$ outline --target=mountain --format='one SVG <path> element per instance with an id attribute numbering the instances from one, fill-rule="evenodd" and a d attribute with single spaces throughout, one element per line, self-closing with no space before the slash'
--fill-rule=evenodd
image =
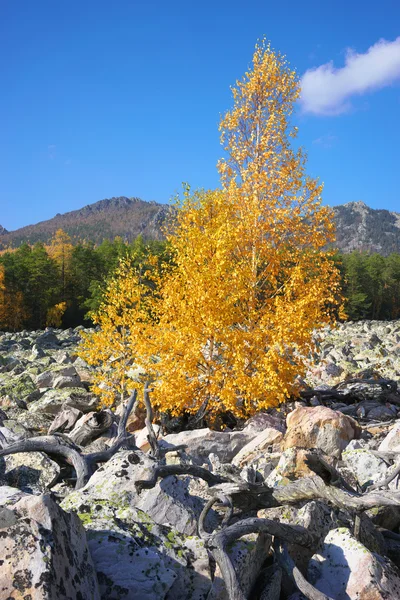
<path id="1" fill-rule="evenodd" d="M 171 209 L 168 205 L 144 201 L 138 198 L 118 197 L 113 197 L 86 206 L 81 209 L 62 214 L 58 214 L 51 219 L 36 224 L 23 227 L 14 231 L 0 230 L 0 248 L 19 246 L 23 242 L 34 243 L 39 241 L 47 243 L 58 229 L 62 229 L 70 235 L 73 241 L 84 240 L 90 240 L 96 243 L 100 243 L 105 239 L 113 239 L 117 236 L 121 236 L 124 240 L 131 241 L 140 234 L 146 239 L 162 239 L 161 228 Z"/>
<path id="2" fill-rule="evenodd" d="M 393 212 L 382 209 L 371 209 L 362 201 L 352 202 L 334 207 L 336 227 L 336 246 L 341 252 L 347 253 L 356 250 L 371 252 L 375 252 L 386 256 L 393 252 L 400 253 L 400 213 Z"/>
<path id="3" fill-rule="evenodd" d="M 51 219 L 10 232 L 0 226 L 0 249 L 11 246 L 16 247 L 25 241 L 31 243 L 39 241 L 48 242 L 57 230 L 61 228 L 69 234 L 74 241 L 83 240 L 90 240 L 96 243 L 119 236 L 130 242 L 141 233 L 145 239 L 162 239 L 163 235 L 161 229 L 171 211 L 171 206 L 154 202 L 147 202 L 137 198 L 130 198 L 122 196 L 102 200 L 86 206 L 81 209 L 57 215 Z M 375 252 L 385 255 L 395 252 L 400 253 L 400 213 L 379 209 L 371 209 L 362 200 L 333 207 L 337 229 L 337 237 L 336 248 L 345 253 L 355 250 Z"/>

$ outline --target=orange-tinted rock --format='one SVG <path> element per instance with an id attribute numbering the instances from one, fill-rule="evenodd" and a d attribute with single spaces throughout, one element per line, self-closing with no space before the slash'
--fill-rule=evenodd
<path id="1" fill-rule="evenodd" d="M 359 437 L 361 430 L 358 424 L 353 418 L 323 406 L 315 407 L 300 407 L 296 409 L 287 416 L 287 432 L 282 444 L 282 449 L 287 449 L 292 447 L 313 448 L 319 448 L 329 455 L 339 458 L 343 450 L 352 439 Z"/>

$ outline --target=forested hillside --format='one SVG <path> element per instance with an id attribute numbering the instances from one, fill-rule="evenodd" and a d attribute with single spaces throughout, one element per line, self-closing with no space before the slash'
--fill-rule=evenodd
<path id="1" fill-rule="evenodd" d="M 122 196 L 102 200 L 71 212 L 57 215 L 51 219 L 9 232 L 0 225 L 0 249 L 15 248 L 25 242 L 31 244 L 38 242 L 47 244 L 58 229 L 63 229 L 75 243 L 86 241 L 101 244 L 104 239 L 111 241 L 117 236 L 128 242 L 132 242 L 138 235 L 142 235 L 143 239 L 164 240 L 163 227 L 173 211 L 170 205 L 144 201 L 139 199 Z M 393 252 L 400 252 L 400 214 L 386 210 L 371 209 L 363 202 L 351 202 L 333 207 L 336 229 L 336 248 L 341 252 L 348 253 L 354 250 L 380 253 L 386 257 Z"/>
<path id="2" fill-rule="evenodd" d="M 117 236 L 131 243 L 138 235 L 142 235 L 144 239 L 162 240 L 161 229 L 168 215 L 170 209 L 168 205 L 151 202 L 146 202 L 138 198 L 118 197 L 113 197 L 86 206 L 80 209 L 63 214 L 57 214 L 54 218 L 18 229 L 14 231 L 7 231 L 0 226 L 0 249 L 11 247 L 15 248 L 25 242 L 31 244 L 38 242 L 48 243 L 58 229 L 63 229 L 75 243 L 87 241 L 100 245 L 104 239 L 112 240 Z"/>

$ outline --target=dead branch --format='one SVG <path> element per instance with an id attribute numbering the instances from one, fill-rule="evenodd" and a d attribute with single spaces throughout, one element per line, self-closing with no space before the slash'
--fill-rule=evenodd
<path id="1" fill-rule="evenodd" d="M 147 428 L 148 435 L 148 439 L 151 449 L 151 454 L 155 459 L 159 459 L 160 455 L 160 451 L 156 435 L 153 426 L 153 412 L 150 400 L 149 391 L 149 382 L 146 382 L 144 388 L 144 402 L 146 409 L 146 413 L 145 424 Z"/>
<path id="2" fill-rule="evenodd" d="M 211 486 L 229 481 L 227 478 L 213 473 L 202 467 L 194 465 L 162 465 L 155 463 L 153 472 L 152 473 L 150 479 L 144 480 L 139 480 L 135 482 L 135 486 L 138 493 L 139 493 L 144 489 L 152 489 L 157 483 L 158 479 L 172 475 L 189 475 L 200 478 L 207 482 L 209 486 Z"/>
<path id="3" fill-rule="evenodd" d="M 135 389 L 130 396 L 121 416 L 118 426 L 118 430 L 117 437 L 118 440 L 126 438 L 127 433 L 126 430 L 127 423 L 130 413 L 136 408 L 137 398 L 137 390 Z"/>
<path id="4" fill-rule="evenodd" d="M 307 581 L 295 564 L 292 558 L 290 556 L 286 544 L 276 537 L 274 543 L 274 551 L 277 562 L 293 580 L 300 591 L 309 600 L 333 600 L 332 598 L 327 596 L 318 590 Z"/>
<path id="5" fill-rule="evenodd" d="M 63 459 L 74 467 L 77 477 L 75 489 L 79 489 L 85 485 L 92 474 L 92 469 L 90 463 L 85 456 L 81 454 L 80 448 L 65 436 L 54 434 L 56 435 L 29 438 L 18 441 L 0 450 L 0 456 L 26 452 L 43 452 L 51 456 L 55 456 Z"/>
<path id="6" fill-rule="evenodd" d="M 220 526 L 220 530 L 227 526 L 233 514 L 233 506 L 232 499 L 228 496 L 222 495 L 222 494 L 217 497 L 212 498 L 208 500 L 201 513 L 199 518 L 198 527 L 198 532 L 200 537 L 205 540 L 210 538 L 211 534 L 207 533 L 204 527 L 204 523 L 208 513 L 215 504 L 219 503 L 223 506 L 228 507 L 228 510 L 224 516 L 223 520 Z"/>
<path id="7" fill-rule="evenodd" d="M 273 536 L 278 536 L 291 543 L 296 543 L 303 546 L 310 547 L 315 543 L 315 538 L 308 530 L 301 526 L 284 524 L 268 519 L 245 519 L 227 527 L 222 531 L 212 534 L 208 539 L 207 546 L 212 553 L 219 567 L 224 580 L 229 600 L 247 600 L 243 591 L 232 563 L 226 549 L 228 545 L 245 535 L 253 533 L 266 533 Z"/>
<path id="8" fill-rule="evenodd" d="M 68 435 L 72 441 L 80 446 L 85 446 L 105 432 L 113 425 L 113 415 L 106 411 L 100 411 L 95 413 L 85 422 L 81 425 L 73 429 Z"/>
<path id="9" fill-rule="evenodd" d="M 118 435 L 113 445 L 107 450 L 103 452 L 88 454 L 84 454 L 79 446 L 74 443 L 67 435 L 59 434 L 28 438 L 18 441 L 0 449 L 0 457 L 17 453 L 30 452 L 42 452 L 50 456 L 58 457 L 74 467 L 76 474 L 76 481 L 75 490 L 79 489 L 85 486 L 96 468 L 98 462 L 105 462 L 111 458 L 121 447 L 127 444 L 132 448 L 131 436 L 127 439 L 125 429 L 119 428 Z M 121 421 L 125 427 L 130 413 L 133 407 L 136 396 L 132 395 L 124 411 Z"/>

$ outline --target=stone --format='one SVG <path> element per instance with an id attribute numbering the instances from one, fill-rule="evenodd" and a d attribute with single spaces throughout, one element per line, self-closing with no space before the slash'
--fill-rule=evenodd
<path id="1" fill-rule="evenodd" d="M 195 535 L 197 531 L 197 524 L 198 518 L 205 504 L 205 500 L 190 494 L 189 489 L 189 483 L 194 478 L 187 476 L 178 477 L 170 476 L 160 480 L 152 489 L 142 490 L 140 494 L 136 492 L 135 481 L 149 478 L 152 472 L 154 461 L 144 453 L 137 451 L 120 450 L 114 457 L 95 472 L 85 487 L 72 493 L 63 502 L 62 507 L 69 509 L 84 504 L 91 504 L 94 497 L 98 499 L 118 501 L 119 497 L 128 494 L 131 505 L 145 512 L 157 523 L 161 525 L 169 525 L 186 535 Z"/>
<path id="2" fill-rule="evenodd" d="M 44 454 L 39 452 L 31 452 L 27 453 L 17 453 L 0 457 L 0 480 L 7 485 L 19 488 L 24 491 L 33 492 L 44 492 L 50 488 L 56 483 L 60 473 L 60 469 L 59 465 Z"/>
<path id="3" fill-rule="evenodd" d="M 395 418 L 397 415 L 397 411 L 396 409 L 386 405 L 381 405 L 373 408 L 367 412 L 366 416 L 368 420 L 377 421 L 386 421 Z"/>
<path id="4" fill-rule="evenodd" d="M 282 452 L 278 463 L 276 467 L 268 476 L 265 481 L 266 485 L 273 487 L 280 485 L 284 485 L 290 482 L 303 477 L 311 477 L 316 474 L 309 467 L 307 462 L 310 451 L 303 448 L 291 447 Z M 325 457 L 326 460 L 334 460 L 329 457 Z"/>
<path id="5" fill-rule="evenodd" d="M 50 330 L 46 330 L 45 332 L 40 335 L 36 338 L 36 345 L 42 348 L 55 349 L 59 348 L 60 342 L 57 336 Z"/>
<path id="6" fill-rule="evenodd" d="M 106 499 L 93 496 L 90 502 L 75 503 L 66 498 L 62 503 L 64 507 L 77 513 L 86 530 L 89 548 L 97 573 L 102 599 L 163 600 L 201 600 L 206 598 L 211 586 L 211 574 L 207 551 L 202 540 L 196 536 L 186 536 L 172 527 L 159 525 L 145 512 L 132 505 L 130 494 L 126 492 Z"/>
<path id="7" fill-rule="evenodd" d="M 400 574 L 396 567 L 387 559 L 370 551 L 358 541 L 354 537 L 347 528 L 339 528 L 330 531 L 325 538 L 322 550 L 313 556 L 310 562 L 308 570 L 309 581 L 321 592 L 338 600 L 386 600 L 400 597 Z"/>
<path id="8" fill-rule="evenodd" d="M 342 454 L 342 459 L 347 467 L 351 470 L 360 486 L 369 486 L 385 478 L 387 474 L 388 468 L 387 464 L 381 459 L 372 454 L 368 449 L 362 449 L 345 450 Z"/>
<path id="9" fill-rule="evenodd" d="M 185 431 L 175 434 L 169 434 L 164 437 L 160 444 L 163 447 L 170 447 L 182 445 L 187 445 L 187 453 L 191 454 L 200 464 L 207 462 L 209 453 L 214 453 L 220 458 L 221 462 L 230 462 L 237 453 L 252 439 L 256 436 L 257 432 L 249 428 L 248 430 L 227 432 L 213 431 L 207 428 L 190 431 Z"/>
<path id="10" fill-rule="evenodd" d="M 79 383 L 80 379 L 76 370 L 73 365 L 58 365 L 52 369 L 45 371 L 41 373 L 37 376 L 35 381 L 38 388 L 64 387 L 61 385 L 56 385 L 56 382 L 60 380 L 63 377 L 68 378 L 68 380 L 75 380 L 77 385 Z M 74 386 L 70 385 L 67 387 L 80 387 L 76 385 Z"/>
<path id="11" fill-rule="evenodd" d="M 64 599 L 68 598 L 100 600 L 97 578 L 86 540 L 85 533 L 78 516 L 64 512 L 49 496 L 14 495 L 13 499 L 8 498 L 7 514 L 3 511 L 3 526 L 0 538 L 0 552 L 2 559 L 0 578 L 1 598 L 45 600 Z"/>
<path id="12" fill-rule="evenodd" d="M 361 430 L 356 421 L 352 418 L 339 412 L 334 411 L 324 406 L 316 407 L 300 407 L 291 412 L 287 417 L 287 430 L 281 448 L 286 449 L 291 447 L 318 448 L 322 450 L 328 455 L 340 458 L 342 450 L 346 447 L 349 441 L 360 436 Z"/>
<path id="13" fill-rule="evenodd" d="M 27 399 L 29 395 L 36 391 L 36 387 L 30 375 L 25 372 L 19 375 L 11 377 L 3 375 L 0 379 L 0 398 L 7 395 L 11 397 L 16 397 L 20 399 Z"/>
<path id="14" fill-rule="evenodd" d="M 232 461 L 233 465 L 243 468 L 246 464 L 250 464 L 259 454 L 264 452 L 270 446 L 278 446 L 283 437 L 283 433 L 280 431 L 271 427 L 268 427 L 249 442 L 235 455 Z"/>
<path id="15" fill-rule="evenodd" d="M 389 451 L 400 452 L 400 420 L 398 420 L 391 429 L 379 446 L 379 451 L 384 452 Z"/>
<path id="16" fill-rule="evenodd" d="M 82 412 L 76 408 L 72 407 L 68 407 L 59 413 L 58 413 L 54 419 L 48 431 L 48 435 L 57 432 L 63 433 L 71 431 L 78 420 L 82 415 Z"/>
<path id="17" fill-rule="evenodd" d="M 39 400 L 29 404 L 29 411 L 33 413 L 44 413 L 48 415 L 56 415 L 62 408 L 73 407 L 85 413 L 95 410 L 99 404 L 98 398 L 92 394 L 88 392 L 83 388 L 54 389 L 48 389 Z"/>

